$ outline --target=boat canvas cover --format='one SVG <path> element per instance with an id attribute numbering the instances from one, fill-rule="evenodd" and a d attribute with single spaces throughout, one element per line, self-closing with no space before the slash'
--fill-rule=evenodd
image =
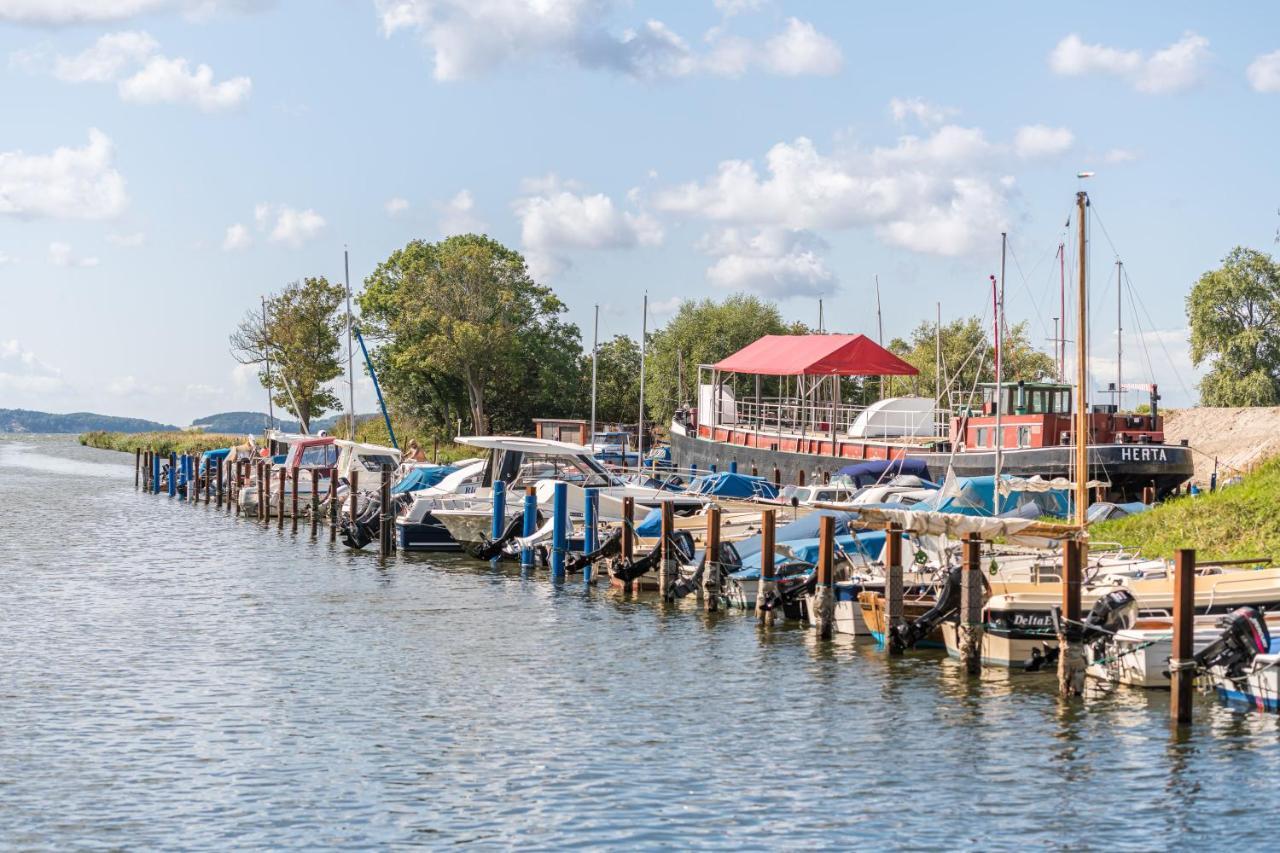
<path id="1" fill-rule="evenodd" d="M 872 563 L 879 558 L 884 546 L 886 535 L 884 531 L 871 530 L 839 535 L 834 538 L 838 557 L 840 551 L 854 558 L 860 556 Z M 793 561 L 816 565 L 819 554 L 820 542 L 817 537 L 803 538 L 776 543 L 775 565 L 788 561 Z M 743 568 L 733 576 L 741 580 L 759 580 L 761 555 L 758 549 L 752 555 L 742 558 Z"/>
<path id="2" fill-rule="evenodd" d="M 919 370 L 863 335 L 814 335 L 766 335 L 712 366 L 721 372 L 784 376 L 796 375 L 853 376 L 917 375 Z"/>
<path id="3" fill-rule="evenodd" d="M 951 513 L 974 516 L 994 516 L 1017 513 L 1030 504 L 1035 504 L 1037 514 L 1064 517 L 1068 514 L 1069 492 L 1053 489 L 1040 492 L 1015 492 L 1000 495 L 998 508 L 995 499 L 994 477 L 989 475 L 978 477 L 954 477 L 954 487 L 946 487 L 912 507 L 921 511 Z"/>
<path id="4" fill-rule="evenodd" d="M 695 495 L 731 498 L 742 498 L 761 497 L 772 500 L 776 498 L 778 493 L 777 488 L 763 477 L 746 475 L 730 472 L 721 472 L 695 477 L 688 486 L 687 492 Z"/>
<path id="5" fill-rule="evenodd" d="M 408 473 L 392 487 L 392 494 L 400 494 L 429 488 L 437 485 L 448 475 L 459 469 L 455 466 L 441 465 L 443 466 L 417 466 Z"/>
<path id="6" fill-rule="evenodd" d="M 851 478 L 855 485 L 860 487 L 886 482 L 896 476 L 903 475 L 915 476 L 925 481 L 932 480 L 925 460 L 903 457 L 895 460 L 874 460 L 847 466 L 841 469 L 837 474 Z"/>

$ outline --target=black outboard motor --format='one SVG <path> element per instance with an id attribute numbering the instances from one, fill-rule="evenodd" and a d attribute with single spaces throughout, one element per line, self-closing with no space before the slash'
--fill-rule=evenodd
<path id="1" fill-rule="evenodd" d="M 775 589 L 766 596 L 762 609 L 768 612 L 779 608 L 787 619 L 799 620 L 804 617 L 803 607 L 804 599 L 816 591 L 817 583 L 817 572 L 776 578 Z"/>
<path id="2" fill-rule="evenodd" d="M 1124 588 L 1116 588 L 1099 598 L 1095 603 L 1086 617 L 1081 632 L 1081 641 L 1087 643 L 1101 640 L 1119 631 L 1132 627 L 1136 622 L 1138 607 L 1137 601 L 1129 590 Z M 1073 626 L 1068 625 L 1066 631 L 1071 632 Z"/>
<path id="3" fill-rule="evenodd" d="M 613 568 L 612 576 L 620 581 L 629 582 L 638 578 L 656 566 L 661 559 L 661 541 L 659 541 L 648 554 L 638 558 L 634 558 L 628 563 L 617 565 Z M 667 537 L 672 552 L 672 557 L 679 562 L 686 563 L 692 561 L 695 551 L 693 539 L 689 531 L 675 531 Z"/>
<path id="4" fill-rule="evenodd" d="M 481 560 L 488 560 L 501 556 L 507 543 L 522 534 L 523 524 L 523 516 L 515 516 L 507 525 L 500 536 L 496 539 L 473 544 L 467 547 L 468 555 Z"/>
<path id="5" fill-rule="evenodd" d="M 342 518 L 339 531 L 344 544 L 355 549 L 361 549 L 378 537 L 381 512 L 381 499 L 376 493 L 365 493 L 363 505 L 357 504 L 357 514 L 355 518 Z"/>
<path id="6" fill-rule="evenodd" d="M 894 650 L 901 651 L 914 648 L 916 644 L 927 637 L 934 629 L 958 610 L 961 600 L 961 587 L 963 567 L 958 566 L 949 570 L 940 589 L 934 606 L 912 622 L 904 624 L 887 626 L 889 643 Z"/>
<path id="7" fill-rule="evenodd" d="M 671 583 L 665 593 L 667 600 L 672 601 L 683 598 L 700 588 L 707 571 L 718 572 L 718 586 L 723 589 L 724 582 L 728 575 L 742 568 L 742 560 L 735 546 L 729 542 L 721 542 L 719 546 L 719 557 L 708 567 L 706 554 L 696 555 L 698 562 L 697 568 L 691 576 L 679 578 Z"/>
<path id="8" fill-rule="evenodd" d="M 1218 626 L 1223 628 L 1222 635 L 1192 658 L 1200 669 L 1221 669 L 1227 677 L 1235 679 L 1244 676 L 1246 668 L 1258 654 L 1266 653 L 1270 647 L 1270 636 L 1262 611 L 1257 608 L 1247 606 L 1238 608 L 1218 621 Z"/>
<path id="9" fill-rule="evenodd" d="M 571 553 L 566 560 L 566 572 L 575 573 L 603 558 L 614 556 L 621 552 L 622 531 L 618 530 L 605 539 L 596 550 L 589 553 Z"/>

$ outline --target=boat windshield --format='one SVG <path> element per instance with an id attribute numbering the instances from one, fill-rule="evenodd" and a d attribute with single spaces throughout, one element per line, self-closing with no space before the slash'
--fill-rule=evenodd
<path id="1" fill-rule="evenodd" d="M 336 465 L 338 457 L 338 448 L 334 443 L 320 445 L 312 445 L 305 448 L 297 462 L 299 467 L 331 467 Z M 291 451 L 290 457 L 294 457 L 297 452 L 297 444 Z"/>
<path id="2" fill-rule="evenodd" d="M 399 463 L 397 459 L 390 454 L 362 454 L 356 455 L 356 459 L 362 470 L 372 472 L 380 472 L 384 466 L 397 467 Z"/>
<path id="3" fill-rule="evenodd" d="M 520 489 L 533 485 L 542 480 L 557 479 L 584 487 L 603 487 L 617 484 L 617 480 L 593 459 L 587 456 L 543 455 L 545 454 L 524 454 L 518 471 L 510 487 Z"/>

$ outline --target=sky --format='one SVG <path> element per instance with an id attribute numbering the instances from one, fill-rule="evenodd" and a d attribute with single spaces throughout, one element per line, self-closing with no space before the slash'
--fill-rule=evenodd
<path id="1" fill-rule="evenodd" d="M 589 347 L 596 304 L 601 336 L 640 335 L 642 298 L 649 293 L 651 328 L 662 324 L 683 300 L 750 292 L 777 301 L 784 316 L 816 325 L 820 298 L 827 330 L 877 335 L 877 278 L 885 341 L 942 317 L 991 316 L 990 278 L 1001 271 L 1001 232 L 1009 234 L 1005 289 L 1008 322 L 1028 321 L 1033 341 L 1051 351 L 1061 272 L 1074 277 L 1073 207 L 1078 189 L 1090 192 L 1090 364 L 1098 383 L 1116 375 L 1115 260 L 1124 261 L 1124 382 L 1159 382 L 1167 406 L 1194 403 L 1196 375 L 1188 357 L 1184 296 L 1236 244 L 1273 251 L 1280 203 L 1275 141 L 1280 135 L 1280 8 L 1273 4 L 1077 3 L 1069 16 L 1045 4 L 854 4 L 792 0 L 0 0 L 0 408 L 103 412 L 183 424 L 211 412 L 265 408 L 264 391 L 230 356 L 227 335 L 261 297 L 307 275 L 341 280 L 346 246 L 354 290 L 381 260 L 409 241 L 478 230 L 524 252 L 535 275 L 559 294 Z M 361 371 L 356 409 L 372 410 L 373 392 Z M 1060 272 L 1055 253 L 1065 240 L 1069 264 Z"/>

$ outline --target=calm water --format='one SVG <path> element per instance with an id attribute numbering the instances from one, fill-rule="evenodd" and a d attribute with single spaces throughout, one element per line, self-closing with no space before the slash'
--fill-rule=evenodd
<path id="1" fill-rule="evenodd" d="M 993 672 L 973 682 L 935 652 L 891 661 L 870 644 L 845 640 L 822 645 L 799 628 L 762 633 L 748 617 L 711 617 L 572 583 L 561 587 L 458 559 L 402 557 L 386 565 L 367 555 L 196 507 L 134 492 L 130 457 L 81 448 L 65 438 L 0 436 L 0 839 L 7 848 L 354 846 L 481 844 L 494 847 L 849 847 L 1173 846 L 1274 844 L 1280 728 L 1276 718 L 1229 710 L 1204 697 L 1192 736 L 1176 743 L 1167 732 L 1168 695 L 1119 689 L 1066 705 L 1055 697 L 1053 676 Z"/>

